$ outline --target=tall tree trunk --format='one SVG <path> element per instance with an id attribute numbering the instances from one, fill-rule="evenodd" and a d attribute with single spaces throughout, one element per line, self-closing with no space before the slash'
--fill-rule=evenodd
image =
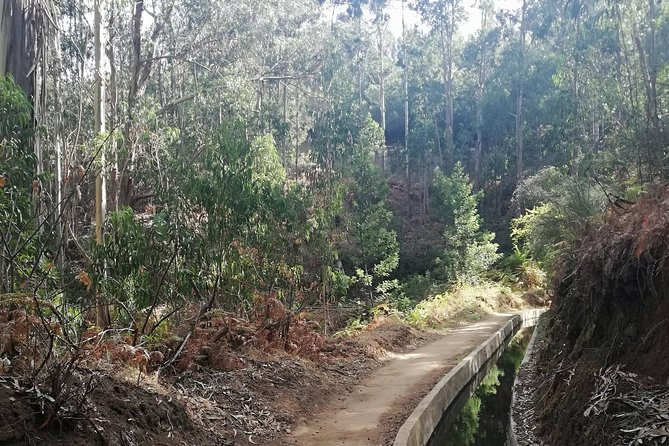
<path id="1" fill-rule="evenodd" d="M 441 136 L 439 131 L 439 127 L 437 118 L 437 114 L 435 112 L 434 116 L 435 134 L 435 136 L 438 148 L 439 161 L 439 165 L 443 170 L 443 163 L 444 163 L 442 146 L 441 141 Z"/>
<path id="2" fill-rule="evenodd" d="M 654 141 L 654 132 L 656 116 L 653 109 L 654 99 L 654 94 L 651 80 L 652 76 L 647 55 L 637 26 L 634 24 L 634 38 L 637 48 L 640 67 L 644 81 L 644 86 L 646 94 L 646 121 L 645 126 L 646 148 L 646 158 L 650 184 L 654 181 L 655 164 Z"/>
<path id="3" fill-rule="evenodd" d="M 581 7 L 576 11 L 575 24 L 575 40 L 573 50 L 572 85 L 572 104 L 573 122 L 571 132 L 571 138 L 572 146 L 574 150 L 573 157 L 571 161 L 571 175 L 578 178 L 580 160 L 582 153 L 580 145 L 580 128 L 578 115 L 580 110 L 579 97 L 579 69 L 580 61 L 581 19 Z"/>
<path id="4" fill-rule="evenodd" d="M 109 92 L 109 125 L 110 131 L 115 131 L 118 119 L 118 82 L 114 43 L 114 35 L 110 34 L 109 39 L 109 44 L 106 51 L 110 77 L 109 82 L 110 91 Z M 111 191 L 111 207 L 112 211 L 118 211 L 119 205 L 120 185 L 119 187 L 118 145 L 115 138 L 111 138 L 110 143 L 110 152 L 113 158 L 111 162 L 111 171 L 109 175 L 111 183 L 110 187 Z M 116 16 L 115 5 L 110 6 L 109 30 L 114 29 Z"/>
<path id="5" fill-rule="evenodd" d="M 649 0 L 648 20 L 649 24 L 648 61 L 649 105 L 650 125 L 649 146 L 651 167 L 650 171 L 651 175 L 651 183 L 653 180 L 653 167 L 655 167 L 655 160 L 662 158 L 659 148 L 660 141 L 659 138 L 661 131 L 658 108 L 657 80 L 658 74 L 657 52 L 656 48 L 657 8 L 656 0 Z M 657 171 L 661 176 L 662 168 L 660 165 Z M 657 3 L 662 2 L 658 0 Z"/>
<path id="6" fill-rule="evenodd" d="M 452 59 L 453 53 L 453 38 L 455 23 L 455 16 L 456 4 L 455 0 L 446 3 L 450 5 L 450 11 L 445 11 L 445 14 L 449 16 L 448 24 L 444 27 L 447 29 L 441 31 L 442 49 L 442 73 L 445 91 L 445 113 L 446 135 L 445 140 L 448 159 L 448 168 L 450 169 L 454 164 L 455 157 L 453 119 L 453 72 L 452 74 L 453 63 Z"/>
<path id="7" fill-rule="evenodd" d="M 132 175 L 137 157 L 137 151 L 132 139 L 132 129 L 134 117 L 135 107 L 144 90 L 152 69 L 153 63 L 157 57 L 158 41 L 165 23 L 168 23 L 173 9 L 174 3 L 169 4 L 160 17 L 154 17 L 154 24 L 149 40 L 150 46 L 146 60 L 141 60 L 142 48 L 142 28 L 144 8 L 144 0 L 135 0 L 134 4 L 131 35 L 132 37 L 130 82 L 128 92 L 126 121 L 123 128 L 123 137 L 126 150 L 126 157 L 121 164 L 119 205 L 128 205 L 132 203 L 133 185 Z M 181 97 L 185 96 L 182 92 Z"/>
<path id="8" fill-rule="evenodd" d="M 658 68 L 656 47 L 657 7 L 655 0 L 649 0 L 649 39 L 648 62 L 648 80 L 651 94 L 650 98 L 651 116 L 656 130 L 658 130 L 659 122 L 657 87 Z"/>
<path id="9" fill-rule="evenodd" d="M 521 12 L 520 37 L 519 54 L 519 61 L 517 78 L 518 90 L 516 100 L 515 132 L 516 144 L 516 181 L 520 182 L 523 174 L 524 138 L 523 102 L 525 70 L 526 32 L 526 0 L 523 0 Z"/>
<path id="10" fill-rule="evenodd" d="M 476 109 L 476 141 L 474 167 L 474 189 L 477 190 L 480 188 L 481 178 L 481 170 L 483 150 L 483 137 L 482 133 L 483 127 L 483 100 L 486 75 L 486 53 L 487 49 L 485 32 L 486 34 L 488 12 L 486 6 L 481 5 L 481 34 L 480 57 L 478 71 L 478 75 Z"/>
<path id="11" fill-rule="evenodd" d="M 380 113 L 381 127 L 383 131 L 383 136 L 384 146 L 381 155 L 381 168 L 384 173 L 386 170 L 386 116 L 385 91 L 385 78 L 384 55 L 384 36 L 385 28 L 380 22 L 377 26 L 379 37 L 379 58 L 380 62 L 379 73 L 379 99 Z M 380 14 L 384 14 L 382 10 Z"/>
<path id="12" fill-rule="evenodd" d="M 94 130 L 96 135 L 100 135 L 106 131 L 105 108 L 105 93 L 102 72 L 103 68 L 102 17 L 100 4 L 101 0 L 94 0 L 94 45 L 95 65 Z M 104 242 L 103 233 L 105 219 L 106 207 L 105 156 L 104 147 L 100 152 L 99 164 L 100 166 L 97 172 L 95 184 L 95 215 L 96 243 L 101 246 Z M 97 325 L 102 328 L 110 326 L 108 310 L 104 304 L 100 301 L 98 295 L 98 301 L 96 307 Z"/>
<path id="13" fill-rule="evenodd" d="M 298 178 L 298 172 L 299 150 L 299 146 L 300 124 L 300 114 L 299 90 L 297 90 L 295 94 L 295 99 L 296 121 L 295 144 L 294 174 L 296 181 Z"/>
<path id="14" fill-rule="evenodd" d="M 410 215 L 411 206 L 410 201 L 410 191 L 411 189 L 409 163 L 410 161 L 408 139 L 409 133 L 409 112 L 408 89 L 408 65 L 406 47 L 406 40 L 405 17 L 404 10 L 405 0 L 402 0 L 402 48 L 403 70 L 403 88 L 404 110 L 404 139 L 405 161 L 406 174 L 407 194 L 407 201 Z"/>
<path id="15" fill-rule="evenodd" d="M 282 81 L 282 112 L 283 122 L 286 126 L 288 123 L 288 102 L 287 85 L 285 81 Z M 287 166 L 287 153 L 290 143 L 289 144 L 290 138 L 289 134 L 282 138 L 281 151 L 281 159 L 282 165 L 285 169 Z"/>
<path id="16" fill-rule="evenodd" d="M 56 220 L 55 224 L 56 240 L 56 244 L 58 252 L 57 259 L 58 270 L 63 271 L 65 259 L 65 248 L 67 244 L 67 231 L 65 230 L 67 223 L 66 212 L 63 201 L 64 194 L 63 189 L 65 181 L 65 177 L 63 174 L 63 151 L 65 136 L 63 121 L 63 108 L 60 94 L 61 90 L 60 80 L 60 76 L 63 71 L 61 56 L 57 56 L 56 63 L 56 69 L 52 69 L 51 73 L 53 85 L 53 91 L 52 95 L 54 108 L 53 113 L 54 120 L 53 124 L 54 130 L 53 142 L 54 146 L 55 162 L 55 167 L 56 173 L 54 181 L 55 191 L 55 210 Z M 54 44 L 56 48 L 60 48 L 61 43 L 59 34 L 56 35 Z M 65 291 L 65 276 L 61 274 L 61 286 Z M 67 304 L 67 293 L 63 291 L 63 302 Z"/>
<path id="17" fill-rule="evenodd" d="M 131 173 L 133 169 L 135 152 L 131 134 L 134 109 L 137 99 L 138 94 L 141 65 L 141 38 L 142 20 L 144 8 L 144 0 L 135 0 L 132 20 L 132 30 L 131 65 L 130 80 L 128 92 L 126 119 L 123 130 L 123 138 L 126 151 L 125 158 L 122 163 L 121 170 L 119 206 L 130 205 L 133 187 Z"/>
<path id="18" fill-rule="evenodd" d="M 2 0 L 0 7 L 0 75 L 10 74 L 14 77 L 15 81 L 24 91 L 30 102 L 34 100 L 35 89 L 34 76 L 29 75 L 34 69 L 34 64 L 36 57 L 36 26 L 28 15 L 27 6 L 23 0 Z M 33 9 L 38 6 L 32 5 Z"/>
<path id="19" fill-rule="evenodd" d="M 7 71 L 7 66 L 10 44 L 12 35 L 13 15 L 16 8 L 16 0 L 6 0 L 0 3 L 0 75 L 5 75 Z"/>
<path id="20" fill-rule="evenodd" d="M 364 47 L 362 41 L 362 15 L 359 15 L 357 22 L 358 45 L 357 58 L 357 72 L 358 94 L 358 98 L 359 106 L 362 107 L 363 103 L 363 56 L 364 52 L 363 49 Z"/>

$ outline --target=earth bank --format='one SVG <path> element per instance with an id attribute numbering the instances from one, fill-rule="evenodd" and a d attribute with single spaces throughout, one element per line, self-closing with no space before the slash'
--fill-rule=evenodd
<path id="1" fill-rule="evenodd" d="M 537 431 L 543 442 L 552 446 L 590 446 L 648 444 L 664 444 L 669 438 L 669 261 L 669 187 L 663 187 L 656 190 L 643 200 L 626 209 L 613 208 L 601 221 L 593 222 L 577 249 L 564 259 L 556 280 L 555 296 L 546 324 L 546 338 L 539 341 L 531 409 L 538 424 Z"/>

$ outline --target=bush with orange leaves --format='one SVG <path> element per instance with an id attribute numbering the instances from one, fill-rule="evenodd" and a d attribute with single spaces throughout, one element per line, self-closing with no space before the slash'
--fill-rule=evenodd
<path id="1" fill-rule="evenodd" d="M 324 337 L 315 330 L 319 327 L 315 323 L 307 321 L 301 317 L 296 317 L 276 298 L 272 296 L 260 296 L 256 298 L 256 303 L 252 318 L 258 326 L 257 331 L 255 346 L 261 350 L 282 349 L 290 353 L 305 357 L 313 357 L 319 353 L 324 344 Z"/>
<path id="2" fill-rule="evenodd" d="M 204 316 L 194 329 L 176 364 L 176 368 L 182 370 L 209 367 L 226 371 L 242 368 L 245 364 L 241 353 L 253 350 L 263 352 L 282 351 L 299 356 L 314 358 L 318 356 L 324 344 L 324 337 L 317 332 L 317 325 L 293 314 L 274 296 L 257 296 L 250 320 L 246 320 L 216 310 Z"/>
<path id="3" fill-rule="evenodd" d="M 30 398 L 32 406 L 40 408 L 36 415 L 40 428 L 45 428 L 64 416 L 75 417 L 80 416 L 88 399 L 96 384 L 94 373 L 85 378 L 79 367 L 87 359 L 88 353 L 84 346 L 83 338 L 79 335 L 78 324 L 69 322 L 51 303 L 38 299 L 36 295 L 26 293 L 0 294 L 0 356 L 2 357 L 3 373 L 13 375 L 16 391 Z M 6 368 L 11 363 L 11 369 Z"/>
<path id="4" fill-rule="evenodd" d="M 31 346 L 30 337 L 31 329 L 40 322 L 35 316 L 28 313 L 25 308 L 13 306 L 0 307 L 0 358 L 5 359 L 2 372 L 7 372 L 9 367 L 9 362 L 13 363 L 13 369 L 20 369 L 30 363 L 30 352 L 35 348 Z"/>

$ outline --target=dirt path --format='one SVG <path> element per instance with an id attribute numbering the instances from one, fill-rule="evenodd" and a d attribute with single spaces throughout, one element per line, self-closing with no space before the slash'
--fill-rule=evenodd
<path id="1" fill-rule="evenodd" d="M 313 446 L 344 445 L 348 446 L 377 445 L 388 444 L 396 431 L 420 400 L 426 394 L 445 372 L 492 334 L 506 321 L 510 318 L 511 314 L 496 314 L 470 325 L 454 330 L 435 341 L 409 353 L 400 355 L 372 373 L 359 384 L 351 388 L 347 394 L 339 395 L 319 411 L 312 419 L 301 422 L 292 434 L 283 440 L 285 445 Z"/>

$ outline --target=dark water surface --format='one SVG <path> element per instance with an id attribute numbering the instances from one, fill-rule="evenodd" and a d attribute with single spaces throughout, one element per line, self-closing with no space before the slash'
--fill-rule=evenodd
<path id="1" fill-rule="evenodd" d="M 429 446 L 504 446 L 507 439 L 510 407 L 512 395 L 512 388 L 516 373 L 519 367 L 532 334 L 533 328 L 527 328 L 522 330 L 510 341 L 497 361 L 488 365 L 477 378 L 464 389 L 445 414 L 430 441 Z"/>

